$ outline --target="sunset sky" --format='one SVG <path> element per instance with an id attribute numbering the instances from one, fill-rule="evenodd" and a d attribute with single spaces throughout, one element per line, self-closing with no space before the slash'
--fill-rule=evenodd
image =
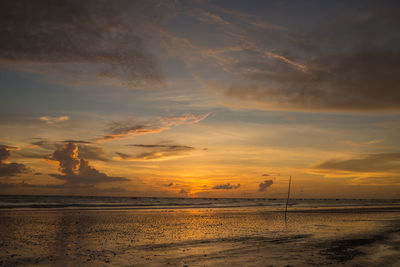
<path id="1" fill-rule="evenodd" d="M 298 198 L 400 198 L 400 5 L 398 1 L 231 1 L 177 1 L 0 1 L 0 194 L 103 195 L 118 196 L 283 198 L 287 192 L 288 179 L 292 176 L 292 196 Z"/>

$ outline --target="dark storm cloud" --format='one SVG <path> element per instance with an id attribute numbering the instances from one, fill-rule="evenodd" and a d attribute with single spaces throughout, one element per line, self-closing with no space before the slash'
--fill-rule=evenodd
<path id="1" fill-rule="evenodd" d="M 88 186 L 93 185 L 93 186 L 99 183 L 116 182 L 120 182 L 129 181 L 129 179 L 122 177 L 111 177 L 105 174 L 90 166 L 88 161 L 82 158 L 79 153 L 79 148 L 77 144 L 71 143 L 67 143 L 54 152 L 48 159 L 56 161 L 59 163 L 59 171 L 63 174 L 52 174 L 52 176 L 58 179 L 66 182 L 65 185 L 83 185 Z"/>
<path id="2" fill-rule="evenodd" d="M 269 30 L 260 35 L 260 28 L 249 28 L 249 32 L 254 31 L 251 35 L 235 35 L 245 48 L 240 55 L 230 54 L 232 64 L 224 67 L 236 75 L 242 76 L 241 80 L 232 85 L 225 91 L 226 95 L 237 99 L 258 102 L 263 108 L 270 109 L 297 110 L 340 111 L 400 110 L 400 34 L 399 30 L 400 24 L 399 7 L 384 1 L 371 6 L 370 3 L 353 3 L 348 5 L 360 5 L 352 12 L 345 13 L 341 10 L 332 11 L 335 15 L 328 18 L 321 23 L 309 24 L 302 30 L 300 25 L 290 37 L 286 32 L 277 32 L 273 34 Z M 299 18 L 299 24 L 306 22 L 299 17 L 293 17 L 294 22 Z M 291 5 L 295 8 L 298 3 L 292 1 Z M 308 23 L 313 22 L 310 17 Z"/>
<path id="3" fill-rule="evenodd" d="M 227 184 L 223 184 L 217 185 L 213 187 L 212 188 L 212 189 L 223 190 L 227 190 L 236 189 L 240 188 L 240 184 L 234 185 L 229 184 L 231 183 L 225 183 Z"/>
<path id="4" fill-rule="evenodd" d="M 371 154 L 362 156 L 357 158 L 347 159 L 328 160 L 316 166 L 315 165 L 315 169 L 338 170 L 356 172 L 400 172 L 400 153 L 381 153 L 377 154 Z"/>
<path id="5" fill-rule="evenodd" d="M 159 81 L 161 77 L 155 60 L 144 51 L 141 39 L 135 32 L 145 23 L 154 23 L 159 14 L 156 12 L 154 3 L 143 1 L 120 1 L 104 0 L 96 1 L 92 0 L 84 1 L 66 0 L 62 1 L 40 0 L 36 1 L 22 0 L 8 0 L 0 2 L 0 62 L 23 63 L 59 63 L 88 64 L 94 67 L 99 75 L 119 78 L 134 84 L 141 80 L 149 81 Z"/>
<path id="6" fill-rule="evenodd" d="M 23 164 L 15 163 L 7 163 L 4 161 L 7 161 L 10 156 L 10 150 L 15 149 L 17 148 L 13 147 L 12 147 L 4 145 L 0 145 L 0 177 L 8 177 L 15 176 L 15 175 L 23 173 L 28 172 L 28 168 Z"/>
<path id="7" fill-rule="evenodd" d="M 265 181 L 259 184 L 259 190 L 257 191 L 261 192 L 265 192 L 269 186 L 270 187 L 273 183 L 273 181 L 271 180 L 265 180 Z"/>

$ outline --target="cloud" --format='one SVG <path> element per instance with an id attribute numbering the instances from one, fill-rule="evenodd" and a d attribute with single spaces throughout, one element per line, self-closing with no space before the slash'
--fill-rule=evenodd
<path id="1" fill-rule="evenodd" d="M 373 139 L 375 140 L 371 140 L 364 142 L 348 141 L 344 141 L 341 143 L 354 147 L 359 147 L 372 146 L 377 145 L 383 142 L 385 140 L 381 139 Z"/>
<path id="2" fill-rule="evenodd" d="M 334 55 L 321 58 L 310 63 L 311 73 L 295 72 L 291 70 L 282 71 L 282 73 L 268 74 L 257 73 L 253 74 L 253 79 L 263 80 L 243 86 L 233 86 L 226 91 L 227 95 L 261 103 L 267 108 L 276 109 L 302 110 L 351 111 L 384 110 L 400 110 L 400 96 L 398 88 L 400 78 L 393 72 L 400 67 L 397 62 L 400 62 L 400 53 L 373 51 L 363 51 L 350 55 Z"/>
<path id="3" fill-rule="evenodd" d="M 265 21 L 268 16 L 260 17 L 249 13 L 245 14 L 219 7 L 206 5 L 207 9 L 193 9 L 187 13 L 202 22 L 213 23 L 213 28 L 204 24 L 198 25 L 200 29 L 207 29 L 215 41 L 206 45 L 189 34 L 182 38 L 180 44 L 183 48 L 181 53 L 192 66 L 200 62 L 208 67 L 200 70 L 193 67 L 196 76 L 211 88 L 222 92 L 229 99 L 222 99 L 222 104 L 240 107 L 276 110 L 318 111 L 387 111 L 400 110 L 400 74 L 400 59 L 399 6 L 390 1 L 379 2 L 357 3 L 346 6 L 347 13 L 337 5 L 328 6 L 316 3 L 308 8 L 319 11 L 329 9 L 330 16 L 322 20 L 310 17 L 304 18 L 300 15 L 295 21 L 286 19 L 287 10 L 281 7 L 275 7 L 280 15 L 278 20 L 284 27 Z M 218 79 L 217 73 L 211 81 L 210 76 L 212 71 L 224 73 L 224 80 Z M 293 10 L 304 7 L 294 1 L 288 5 Z M 259 7 L 268 13 L 269 3 L 260 3 Z"/>
<path id="4" fill-rule="evenodd" d="M 400 110 L 400 78 L 398 74 L 400 67 L 400 34 L 398 30 L 400 23 L 397 13 L 399 9 L 382 6 L 378 7 L 365 6 L 356 13 L 349 16 L 341 14 L 333 20 L 318 26 L 307 33 L 300 34 L 302 41 L 294 41 L 283 36 L 277 36 L 275 41 L 281 46 L 272 52 L 259 47 L 260 38 L 254 37 L 249 39 L 253 44 L 247 57 L 238 60 L 235 64 L 230 66 L 233 72 L 243 77 L 243 81 L 230 86 L 224 92 L 228 96 L 246 101 L 257 102 L 262 107 L 268 109 L 322 111 L 360 111 L 383 110 Z"/>
<path id="5" fill-rule="evenodd" d="M 182 188 L 179 192 L 179 194 L 188 194 L 189 192 L 183 189 Z"/>
<path id="6" fill-rule="evenodd" d="M 126 154 L 127 153 L 115 152 L 121 159 L 128 160 L 151 160 L 164 159 L 171 158 L 184 155 L 192 151 L 197 149 L 189 146 L 177 145 L 164 145 L 156 144 L 154 145 L 140 144 L 127 145 L 129 146 L 139 148 L 143 151 L 134 155 Z"/>
<path id="7" fill-rule="evenodd" d="M 69 144 L 66 144 L 61 148 L 55 151 L 49 158 L 49 159 L 54 160 L 59 162 L 59 169 L 63 174 L 70 175 L 74 175 L 76 171 L 77 172 L 80 165 L 80 160 L 78 156 L 78 147 L 76 144 L 72 143 L 67 143 Z"/>
<path id="8" fill-rule="evenodd" d="M 54 150 L 60 147 L 61 145 L 56 142 L 51 142 L 45 139 L 39 138 L 34 138 L 39 141 L 35 141 L 30 143 L 35 147 L 37 147 L 48 150 Z"/>
<path id="9" fill-rule="evenodd" d="M 261 192 L 265 192 L 269 186 L 270 187 L 273 183 L 273 181 L 271 180 L 265 180 L 265 181 L 260 183 L 259 186 L 259 190 L 257 191 Z"/>
<path id="10" fill-rule="evenodd" d="M 50 125 L 53 124 L 62 122 L 70 120 L 70 117 L 68 116 L 53 117 L 47 116 L 43 116 L 39 118 L 40 120 L 45 122 Z"/>
<path id="11" fill-rule="evenodd" d="M 28 168 L 23 164 L 15 163 L 6 163 L 6 162 L 10 156 L 10 150 L 16 149 L 18 148 L 4 145 L 0 145 L 0 177 L 11 177 L 16 175 L 19 174 L 28 172 Z"/>
<path id="12" fill-rule="evenodd" d="M 131 159 L 132 157 L 132 155 L 127 154 L 120 152 L 115 152 L 120 158 L 125 160 L 127 159 Z"/>
<path id="13" fill-rule="evenodd" d="M 302 72 L 307 73 L 308 73 L 307 68 L 306 66 L 295 62 L 284 56 L 276 54 L 276 53 L 271 52 L 267 52 L 267 56 L 280 60 L 283 62 L 288 64 L 296 68 Z"/>
<path id="14" fill-rule="evenodd" d="M 376 154 L 370 154 L 361 156 L 357 158 L 343 159 L 336 159 L 328 160 L 315 166 L 314 169 L 331 170 L 336 170 L 354 172 L 400 172 L 400 153 L 378 153 Z"/>
<path id="15" fill-rule="evenodd" d="M 92 142 L 83 140 L 78 140 L 68 139 L 70 140 L 65 140 L 60 142 L 66 143 L 70 143 L 83 144 L 92 144 Z"/>
<path id="16" fill-rule="evenodd" d="M 100 138 L 98 138 L 94 141 L 102 142 L 125 138 L 132 136 L 145 134 L 158 133 L 171 128 L 171 127 L 180 125 L 186 123 L 197 123 L 203 120 L 208 117 L 210 113 L 196 115 L 189 113 L 178 116 L 158 117 L 153 120 L 149 122 L 138 123 L 126 122 L 112 122 L 108 130 L 110 133 Z"/>
<path id="17" fill-rule="evenodd" d="M 396 152 L 390 153 L 375 153 L 356 156 L 348 158 L 327 160 L 314 166 L 309 172 L 329 178 L 339 178 L 346 179 L 351 185 L 376 185 L 376 186 L 392 184 L 399 184 L 400 182 L 399 178 L 400 168 L 400 153 Z"/>
<path id="18" fill-rule="evenodd" d="M 83 158 L 87 159 L 104 161 L 108 161 L 111 160 L 107 158 L 107 155 L 104 150 L 103 147 L 91 145 L 79 144 L 78 142 L 79 151 L 79 155 Z"/>
<path id="19" fill-rule="evenodd" d="M 83 72 L 91 67 L 100 76 L 120 79 L 131 84 L 137 84 L 142 81 L 151 82 L 162 80 L 159 69 L 154 58 L 145 51 L 139 34 L 140 30 L 144 30 L 144 24 L 157 24 L 157 18 L 161 14 L 156 10 L 158 6 L 146 1 L 115 1 L 111 0 L 95 1 L 64 1 L 50 2 L 45 0 L 31 1 L 18 0 L 16 1 L 1 1 L 0 8 L 0 62 L 4 64 L 52 64 L 51 68 L 60 68 L 59 64 L 74 64 Z M 82 63 L 86 67 L 81 67 Z"/>
<path id="20" fill-rule="evenodd" d="M 87 159 L 105 161 L 109 161 L 103 147 L 94 145 L 94 144 L 88 141 L 80 140 L 65 140 L 56 142 L 43 139 L 30 143 L 35 146 L 36 146 L 45 150 L 53 150 L 51 151 L 58 150 L 66 144 L 70 143 L 74 144 L 78 146 L 79 152 L 80 157 Z M 27 157 L 42 158 L 47 153 L 41 153 L 21 152 L 20 154 Z"/>
<path id="21" fill-rule="evenodd" d="M 395 174 L 392 176 L 387 176 L 381 177 L 377 176 L 377 177 L 372 176 L 364 177 L 358 177 L 351 180 L 350 184 L 355 185 L 377 186 L 387 185 L 391 186 L 396 185 L 400 185 L 400 176 L 399 176 Z"/>
<path id="22" fill-rule="evenodd" d="M 230 183 L 225 183 L 227 184 L 220 184 L 213 187 L 212 188 L 212 189 L 223 190 L 227 190 L 236 189 L 240 188 L 240 184 L 234 185 L 230 185 Z"/>
<path id="23" fill-rule="evenodd" d="M 74 143 L 67 143 L 55 151 L 52 155 L 48 157 L 49 160 L 53 160 L 59 162 L 59 171 L 63 174 L 50 174 L 54 177 L 65 182 L 64 186 L 76 185 L 93 186 L 99 183 L 118 182 L 122 182 L 129 181 L 129 179 L 122 177 L 112 177 L 105 174 L 90 166 L 88 161 L 82 158 L 79 154 L 79 146 Z"/>
<path id="24" fill-rule="evenodd" d="M 216 24 L 221 26 L 225 26 L 230 25 L 230 23 L 222 18 L 222 17 L 214 13 L 201 11 L 198 9 L 196 10 L 194 10 L 193 14 L 199 21 L 212 24 Z"/>
<path id="25" fill-rule="evenodd" d="M 190 150 L 194 149 L 193 147 L 180 145 L 163 145 L 157 144 L 153 145 L 143 144 L 134 144 L 130 145 L 127 146 L 131 146 L 145 148 L 153 148 L 160 149 L 177 150 Z"/>

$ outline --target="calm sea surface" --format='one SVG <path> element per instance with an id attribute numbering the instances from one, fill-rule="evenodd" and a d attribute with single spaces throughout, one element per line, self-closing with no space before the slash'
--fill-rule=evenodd
<path id="1" fill-rule="evenodd" d="M 286 199 L 259 199 L 215 198 L 162 198 L 140 197 L 101 197 L 95 196 L 91 197 L 73 196 L 6 196 L 0 196 L 0 209 L 4 210 L 7 209 L 176 209 L 221 208 L 262 208 L 268 210 L 282 210 L 286 203 Z M 400 207 L 400 199 L 394 200 L 388 199 L 382 200 L 360 199 L 290 199 L 289 204 L 290 210 L 321 209 L 336 209 L 359 208 Z"/>

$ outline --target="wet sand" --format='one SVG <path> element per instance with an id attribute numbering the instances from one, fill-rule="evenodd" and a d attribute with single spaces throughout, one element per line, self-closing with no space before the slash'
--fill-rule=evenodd
<path id="1" fill-rule="evenodd" d="M 400 211 L 394 210 L 383 212 L 368 210 L 319 211 L 298 211 L 289 213 L 287 225 L 284 224 L 282 212 L 251 208 L 235 208 L 237 209 L 135 210 L 81 210 L 77 209 L 47 210 L 22 210 L 0 211 L 0 266 L 206 266 L 394 266 L 400 266 Z"/>

